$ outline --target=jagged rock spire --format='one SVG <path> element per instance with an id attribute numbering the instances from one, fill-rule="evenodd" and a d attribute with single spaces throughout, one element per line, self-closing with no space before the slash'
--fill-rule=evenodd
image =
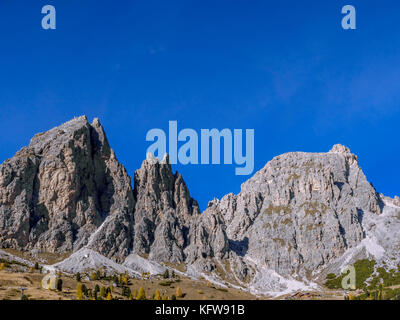
<path id="1" fill-rule="evenodd" d="M 192 199 L 182 176 L 178 173 L 173 174 L 167 153 L 161 162 L 156 159 L 150 152 L 146 159 L 142 164 L 141 168 L 135 172 L 134 186 L 135 184 L 134 193 L 136 198 L 135 215 L 135 231 L 134 252 L 148 254 L 152 259 L 160 261 L 166 260 L 176 262 L 181 262 L 185 259 L 183 251 L 188 244 L 188 234 L 193 217 L 200 214 L 199 206 L 196 201 Z"/>

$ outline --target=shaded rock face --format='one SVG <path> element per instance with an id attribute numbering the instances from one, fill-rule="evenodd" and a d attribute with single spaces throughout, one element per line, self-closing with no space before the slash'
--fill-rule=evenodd
<path id="1" fill-rule="evenodd" d="M 276 271 L 282 275 L 306 275 L 332 260 L 342 255 L 346 249 L 356 246 L 364 237 L 362 222 L 364 212 L 381 213 L 382 202 L 372 185 L 367 181 L 357 162 L 357 157 L 350 153 L 349 148 L 336 144 L 329 153 L 289 153 L 276 157 L 250 179 L 242 185 L 241 192 L 237 195 L 229 194 L 220 201 L 216 200 L 210 203 L 204 215 L 217 215 L 223 218 L 227 236 L 229 240 L 231 252 L 236 259 L 242 260 L 241 267 L 237 270 L 239 278 L 243 279 L 247 271 L 251 271 L 251 264 L 265 267 Z M 246 261 L 252 262 L 247 269 Z"/>
<path id="2" fill-rule="evenodd" d="M 134 192 L 136 200 L 135 213 L 134 252 L 140 254 L 148 254 L 150 259 L 158 261 L 167 261 L 177 263 L 183 262 L 185 259 L 184 249 L 189 245 L 189 234 L 192 227 L 192 223 L 200 213 L 199 207 L 196 201 L 191 198 L 186 185 L 181 175 L 178 173 L 173 174 L 169 160 L 167 155 L 160 163 L 150 154 L 149 154 L 139 170 L 135 172 L 134 184 L 135 186 Z"/>
<path id="3" fill-rule="evenodd" d="M 2 247 L 35 249 L 52 252 L 62 252 L 75 250 L 86 244 L 89 237 L 103 222 L 107 216 L 120 212 L 133 213 L 134 200 L 129 177 L 123 167 L 117 160 L 113 151 L 109 145 L 102 127 L 96 118 L 91 125 L 83 115 L 45 133 L 36 135 L 31 141 L 29 146 L 22 149 L 12 158 L 4 162 L 0 167 L 0 242 Z"/>
<path id="4" fill-rule="evenodd" d="M 230 257 L 229 252 L 230 251 L 228 238 L 225 231 L 225 227 L 223 219 L 217 214 L 202 214 L 193 221 L 192 224 L 189 237 L 189 246 L 185 249 L 186 263 L 190 265 L 194 265 L 200 271 L 213 272 L 216 268 L 215 258 L 219 261 L 222 259 L 226 259 Z"/>

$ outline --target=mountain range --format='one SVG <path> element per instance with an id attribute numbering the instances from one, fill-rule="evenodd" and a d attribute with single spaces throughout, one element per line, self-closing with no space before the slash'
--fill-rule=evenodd
<path id="1" fill-rule="evenodd" d="M 70 254 L 68 258 L 52 267 L 68 272 L 101 267 L 130 272 L 139 276 L 141 272 L 160 273 L 166 268 L 172 268 L 190 277 L 205 279 L 260 294 L 279 294 L 297 290 L 318 289 L 328 273 L 339 274 L 342 268 L 361 259 L 373 259 L 378 267 L 397 268 L 400 262 L 400 199 L 387 197 L 378 193 L 363 173 L 356 156 L 345 146 L 337 144 L 327 153 L 290 152 L 276 157 L 241 186 L 241 192 L 210 201 L 207 209 L 201 213 L 198 203 L 193 199 L 181 174 L 173 172 L 167 154 L 161 162 L 149 154 L 133 177 L 133 182 L 109 145 L 104 129 L 97 118 L 89 122 L 86 116 L 81 116 L 43 133 L 36 134 L 27 145 L 0 166 L 0 248 L 9 248 L 35 254 L 44 252 Z"/>

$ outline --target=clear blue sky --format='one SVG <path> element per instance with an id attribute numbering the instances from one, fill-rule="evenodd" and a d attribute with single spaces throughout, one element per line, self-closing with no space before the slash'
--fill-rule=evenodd
<path id="1" fill-rule="evenodd" d="M 100 118 L 118 158 L 127 168 L 131 176 L 143 160 L 149 143 L 145 141 L 146 131 L 158 127 L 167 129 L 169 120 L 177 120 L 179 128 L 232 128 L 255 128 L 255 170 L 262 168 L 272 157 L 288 151 L 328 151 L 334 143 L 346 144 L 357 155 L 368 178 L 379 191 L 391 196 L 400 193 L 400 150 L 399 146 L 400 96 L 400 2 L 391 0 L 371 1 L 304 0 L 300 1 L 199 1 L 129 1 L 123 0 L 103 1 L 49 0 L 43 1 L 1 0 L 0 8 L 0 162 L 14 155 L 35 133 L 49 129 L 78 115 Z M 182 173 L 194 198 L 198 200 L 203 210 L 213 197 L 219 198 L 229 192 L 239 192 L 241 183 L 249 178 L 234 175 L 234 165 L 204 166 L 177 166 L 173 167 Z M 357 8 L 357 31 L 344 31 L 341 27 L 341 7 L 351 3 Z M 47 4 L 55 5 L 57 12 L 57 30 L 47 32 L 41 28 L 41 7 Z"/>

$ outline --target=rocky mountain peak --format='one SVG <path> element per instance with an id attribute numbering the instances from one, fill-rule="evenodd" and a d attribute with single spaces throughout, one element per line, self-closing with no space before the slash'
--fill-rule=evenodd
<path id="1" fill-rule="evenodd" d="M 359 244 L 364 239 L 364 230 L 362 224 L 363 215 L 367 212 L 381 214 L 382 201 L 372 185 L 368 182 L 357 162 L 355 156 L 351 154 L 348 148 L 338 145 L 327 153 L 315 153 L 293 152 L 284 154 L 273 159 L 262 169 L 242 185 L 241 192 L 237 195 L 230 194 L 218 201 L 213 201 L 204 214 L 218 216 L 223 219 L 232 254 L 242 261 L 233 263 L 242 266 L 238 270 L 238 277 L 244 280 L 244 276 L 257 269 L 259 265 L 287 276 L 309 272 L 342 255 L 346 250 Z"/>
<path id="2" fill-rule="evenodd" d="M 332 153 L 339 153 L 348 154 L 350 153 L 350 149 L 347 147 L 343 145 L 339 144 L 335 144 L 329 152 Z"/>
<path id="3" fill-rule="evenodd" d="M 86 244 L 91 233 L 99 227 L 106 217 L 118 211 L 133 211 L 134 200 L 129 177 L 122 165 L 118 162 L 109 146 L 104 130 L 97 119 L 90 125 L 86 116 L 81 116 L 48 131 L 34 136 L 28 146 L 17 152 L 16 156 L 4 162 L 0 167 L 0 238 L 2 246 L 58 252 L 71 251 Z"/>
<path id="4" fill-rule="evenodd" d="M 173 174 L 168 155 L 165 155 L 162 161 L 157 160 L 152 154 L 148 154 L 140 169 L 135 172 L 134 187 L 134 193 L 137 201 L 135 209 L 135 252 L 149 254 L 154 260 L 172 260 L 176 262 L 182 262 L 184 259 L 183 249 L 188 245 L 188 236 L 192 217 L 200 214 L 199 206 L 195 200 L 191 197 L 185 182 L 182 177 L 178 172 Z"/>
<path id="5" fill-rule="evenodd" d="M 146 154 L 146 158 L 145 162 L 151 165 L 157 164 L 157 163 L 161 164 L 170 165 L 170 161 L 169 156 L 167 153 L 165 153 L 162 160 L 161 161 L 157 158 L 150 152 Z"/>

